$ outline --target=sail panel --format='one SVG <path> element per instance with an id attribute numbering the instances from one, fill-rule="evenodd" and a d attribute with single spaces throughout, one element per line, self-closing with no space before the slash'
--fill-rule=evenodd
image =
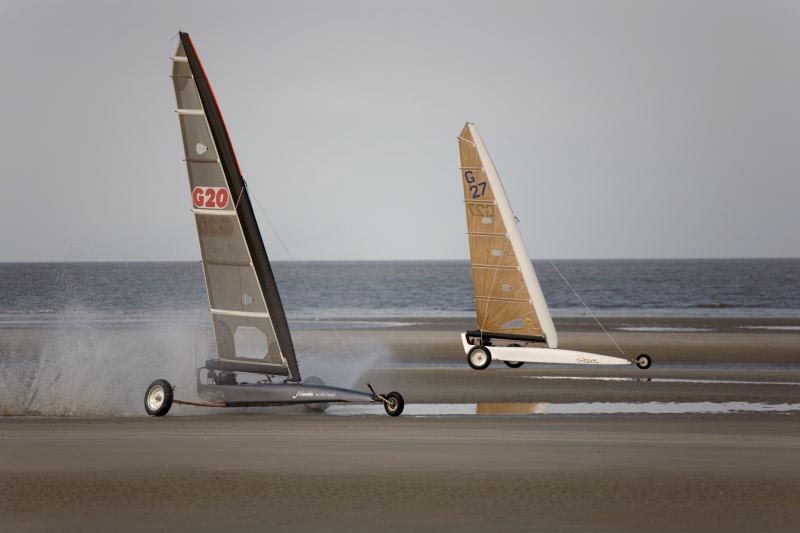
<path id="1" fill-rule="evenodd" d="M 188 35 L 181 32 L 181 40 L 173 59 L 172 76 L 190 186 L 192 206 L 195 217 L 219 360 L 244 362 L 248 368 L 262 368 L 265 373 L 285 375 L 298 382 L 300 378 L 286 321 L 263 244 L 221 115 Z M 264 342 L 240 342 L 243 335 Z M 276 327 L 274 310 L 276 308 L 280 324 Z"/>
<path id="2" fill-rule="evenodd" d="M 183 110 L 201 110 L 202 106 L 199 95 L 190 73 L 188 63 L 183 63 L 175 62 L 173 72 L 173 84 L 175 89 L 177 108 Z"/>
<path id="3" fill-rule="evenodd" d="M 472 270 L 474 286 L 474 293 L 476 298 L 482 298 L 508 300 L 513 300 L 530 303 L 530 296 L 521 273 L 518 269 L 473 266 Z"/>
<path id="4" fill-rule="evenodd" d="M 186 161 L 207 161 L 214 162 L 218 160 L 218 155 L 206 119 L 205 115 L 179 115 L 184 141 L 185 155 Z"/>
<path id="5" fill-rule="evenodd" d="M 200 241 L 200 245 L 203 259 L 207 263 L 226 264 L 250 267 L 251 265 L 249 253 L 241 233 L 238 228 L 238 223 L 235 216 L 228 216 L 208 215 L 196 213 L 195 220 Z"/>
<path id="6" fill-rule="evenodd" d="M 210 305 L 212 309 L 242 312 L 266 313 L 267 311 L 265 303 L 260 291 L 258 280 L 251 265 L 243 266 L 217 264 L 206 261 L 204 263 L 207 279 L 207 284 Z"/>
<path id="7" fill-rule="evenodd" d="M 459 147 L 473 285 L 478 326 L 481 331 L 544 338 L 554 348 L 557 344 L 557 338 L 544 300 L 533 293 L 541 293 L 529 258 L 516 228 L 516 223 L 499 179 L 480 138 L 472 125 L 467 123 L 459 135 Z M 541 305 L 535 305 L 540 298 Z"/>
<path id="8" fill-rule="evenodd" d="M 500 236 L 496 235 L 474 234 L 469 234 L 468 239 L 470 250 L 471 264 L 474 265 L 510 268 L 518 268 L 518 264 L 509 240 L 505 235 Z"/>
<path id="9" fill-rule="evenodd" d="M 476 298 L 476 309 L 481 309 L 481 313 L 485 317 L 483 324 L 480 328 L 482 331 L 529 336 L 540 336 L 541 332 L 535 312 L 528 301 L 520 302 L 500 300 L 488 300 Z"/>
<path id="10" fill-rule="evenodd" d="M 274 332 L 266 320 L 258 318 L 217 314 L 213 314 L 213 323 L 215 334 L 218 354 L 220 359 L 243 361 L 250 363 L 256 363 L 261 362 L 274 365 L 286 365 L 280 354 L 280 350 Z M 244 356 L 237 352 L 237 332 L 245 331 L 250 328 L 255 329 L 263 335 L 265 340 L 263 349 L 267 356 L 263 358 L 252 357 L 251 352 L 246 352 Z"/>
<path id="11" fill-rule="evenodd" d="M 227 187 L 227 183 L 222 168 L 217 161 L 187 161 L 187 165 L 190 181 L 190 185 L 194 190 L 194 187 Z"/>

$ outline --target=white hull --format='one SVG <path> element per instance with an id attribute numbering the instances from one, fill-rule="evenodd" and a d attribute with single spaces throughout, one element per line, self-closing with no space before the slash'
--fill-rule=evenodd
<path id="1" fill-rule="evenodd" d="M 561 364 L 586 365 L 627 365 L 636 364 L 636 362 L 624 358 L 556 348 L 536 347 L 522 347 L 490 346 L 489 349 L 492 360 L 515 362 Z M 466 334 L 462 333 L 461 338 L 466 355 L 474 346 L 467 341 Z"/>

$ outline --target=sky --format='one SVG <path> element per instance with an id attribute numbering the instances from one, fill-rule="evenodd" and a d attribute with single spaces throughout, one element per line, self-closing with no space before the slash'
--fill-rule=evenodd
<path id="1" fill-rule="evenodd" d="M 147 261 L 200 260 L 169 73 L 177 30 L 190 32 L 224 113 L 249 190 L 260 207 L 259 220 L 272 259 L 319 260 L 466 259 L 468 253 L 456 137 L 466 120 L 476 123 L 500 174 L 533 258 L 799 257 L 800 178 L 800 3 L 775 1 L 398 2 L 68 1 L 0 0 L 0 202 L 0 261 Z"/>

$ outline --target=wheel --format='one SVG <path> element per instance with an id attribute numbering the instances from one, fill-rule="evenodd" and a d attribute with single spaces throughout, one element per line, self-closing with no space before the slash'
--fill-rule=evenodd
<path id="1" fill-rule="evenodd" d="M 484 346 L 474 346 L 468 353 L 467 360 L 470 367 L 476 370 L 482 370 L 487 368 L 491 363 L 491 355 L 489 349 Z"/>
<path id="2" fill-rule="evenodd" d="M 173 402 L 173 387 L 169 382 L 163 379 L 158 379 L 151 383 L 148 387 L 145 394 L 144 401 L 145 409 L 148 415 L 158 417 L 166 415 L 169 411 Z"/>
<path id="3" fill-rule="evenodd" d="M 516 369 L 516 368 L 520 368 L 525 363 L 523 362 L 504 361 L 504 362 L 508 367 Z"/>
<path id="4" fill-rule="evenodd" d="M 638 368 L 643 369 L 647 369 L 651 366 L 652 362 L 651 357 L 646 354 L 640 354 L 636 360 L 636 364 Z"/>
<path id="5" fill-rule="evenodd" d="M 315 403 L 304 404 L 306 409 L 311 412 L 320 413 L 326 411 L 330 404 L 325 402 Z M 316 376 L 312 376 L 302 381 L 303 385 L 310 385 L 314 386 L 319 385 L 325 385 L 324 381 L 320 378 Z"/>
<path id="6" fill-rule="evenodd" d="M 401 394 L 397 392 L 393 391 L 383 396 L 386 400 L 384 403 L 384 407 L 387 414 L 394 417 L 399 416 L 403 412 L 404 408 L 404 400 Z"/>

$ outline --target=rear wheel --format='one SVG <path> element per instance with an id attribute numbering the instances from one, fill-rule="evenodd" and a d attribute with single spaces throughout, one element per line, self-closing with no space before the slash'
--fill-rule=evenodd
<path id="1" fill-rule="evenodd" d="M 638 368 L 643 369 L 647 369 L 651 366 L 652 362 L 651 357 L 647 354 L 640 354 L 636 360 L 636 364 Z"/>
<path id="2" fill-rule="evenodd" d="M 505 364 L 510 368 L 515 368 L 513 369 L 519 368 L 524 364 L 523 362 L 511 361 L 504 361 Z M 520 347 L 520 345 L 515 343 L 514 344 L 510 344 L 509 347 Z"/>
<path id="3" fill-rule="evenodd" d="M 158 379 L 151 383 L 148 387 L 145 394 L 144 403 L 145 409 L 148 415 L 158 417 L 166 415 L 169 411 L 173 402 L 173 388 L 169 382 L 163 379 Z"/>
<path id="4" fill-rule="evenodd" d="M 487 368 L 491 363 L 491 355 L 489 349 L 484 346 L 474 346 L 468 353 L 467 360 L 470 367 L 476 370 L 482 370 Z"/>
<path id="5" fill-rule="evenodd" d="M 384 396 L 385 400 L 384 403 L 384 407 L 387 414 L 394 417 L 399 416 L 404 411 L 404 399 L 400 393 L 393 391 Z"/>

